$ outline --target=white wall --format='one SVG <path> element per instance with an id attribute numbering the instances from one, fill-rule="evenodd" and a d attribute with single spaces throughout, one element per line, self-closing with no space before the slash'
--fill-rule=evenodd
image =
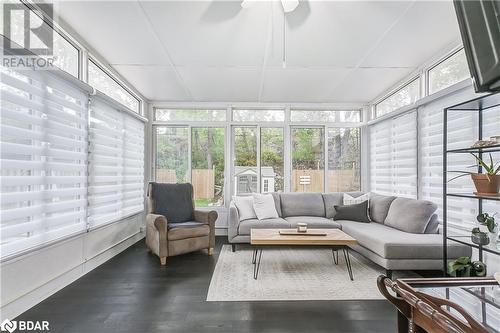
<path id="1" fill-rule="evenodd" d="M 2 321 L 6 318 L 12 319 L 100 265 L 144 237 L 141 229 L 144 219 L 143 214 L 138 214 L 123 220 L 91 231 L 10 260 L 0 264 L 1 278 L 1 301 L 0 316 Z"/>

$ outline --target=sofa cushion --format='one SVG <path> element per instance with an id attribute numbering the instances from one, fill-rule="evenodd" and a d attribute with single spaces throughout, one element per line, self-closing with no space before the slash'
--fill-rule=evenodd
<path id="1" fill-rule="evenodd" d="M 439 233 L 439 223 L 438 216 L 437 214 L 433 214 L 426 228 L 424 233 L 429 234 L 435 234 Z"/>
<path id="2" fill-rule="evenodd" d="M 332 218 L 334 217 L 336 212 L 334 206 L 342 205 L 343 203 L 343 193 L 341 192 L 338 192 L 334 193 L 323 193 L 322 195 L 325 207 L 326 214 L 326 218 Z"/>
<path id="3" fill-rule="evenodd" d="M 275 202 L 273 196 L 269 194 L 263 194 L 253 193 L 253 207 L 256 215 L 259 220 L 279 218 L 277 211 L 275 207 Z"/>
<path id="4" fill-rule="evenodd" d="M 369 202 L 370 196 L 369 192 L 359 196 L 353 196 L 348 193 L 344 193 L 343 200 L 343 205 L 350 205 L 362 203 L 362 202 L 367 201 Z"/>
<path id="5" fill-rule="evenodd" d="M 443 242 L 442 235 L 436 234 L 421 234 L 409 233 L 395 229 L 379 223 L 362 223 L 350 221 L 340 221 L 343 231 L 356 239 L 360 245 L 375 253 L 381 257 L 387 259 L 441 259 Z M 468 255 L 469 248 L 460 244 L 450 243 L 448 251 L 450 259 Z"/>
<path id="6" fill-rule="evenodd" d="M 334 217 L 334 220 L 349 220 L 366 223 L 371 223 L 370 219 L 368 215 L 368 200 L 366 200 L 357 204 L 345 205 L 335 206 L 336 214 Z"/>
<path id="7" fill-rule="evenodd" d="M 240 222 L 238 228 L 238 235 L 250 235 L 251 228 L 261 229 L 286 228 L 290 228 L 290 223 L 285 220 L 281 218 L 274 219 L 266 219 L 262 220 L 254 219 L 250 219 Z"/>
<path id="8" fill-rule="evenodd" d="M 370 217 L 373 222 L 379 223 L 383 223 L 386 218 L 391 204 L 396 198 L 395 196 L 388 196 L 382 195 L 372 192 L 370 194 L 370 208 L 369 206 Z"/>
<path id="9" fill-rule="evenodd" d="M 195 221 L 186 221 L 188 222 L 172 223 L 167 223 L 167 229 L 182 228 L 190 228 L 197 227 L 207 224 Z"/>
<path id="10" fill-rule="evenodd" d="M 283 217 L 298 216 L 314 216 L 325 217 L 325 207 L 321 193 L 282 193 L 281 196 L 281 203 L 282 215 Z"/>
<path id="11" fill-rule="evenodd" d="M 384 222 L 385 225 L 407 232 L 419 234 L 424 233 L 429 222 L 432 216 L 437 209 L 437 205 L 428 201 L 397 197 L 391 204 L 386 218 Z"/>
<path id="12" fill-rule="evenodd" d="M 326 228 L 341 228 L 340 224 L 332 220 L 323 217 L 305 216 L 295 216 L 291 217 L 284 218 L 290 223 L 290 227 L 293 228 L 297 227 L 297 223 L 307 223 L 308 228 L 319 228 L 317 229 Z"/>
<path id="13" fill-rule="evenodd" d="M 158 183 L 152 183 L 152 195 L 154 202 L 154 213 L 165 216 L 168 223 L 172 223 L 185 222 L 193 220 L 194 205 L 193 204 L 193 190 L 192 185 L 188 183 L 182 184 Z"/>
<path id="14" fill-rule="evenodd" d="M 200 226 L 190 227 L 179 227 L 173 228 L 168 230 L 167 238 L 172 241 L 198 237 L 208 236 L 210 233 L 210 228 L 208 225 L 204 224 Z"/>
<path id="15" fill-rule="evenodd" d="M 271 194 L 273 197 L 275 203 L 275 207 L 279 217 L 282 217 L 281 202 L 281 200 L 280 193 L 276 192 L 271 193 Z"/>
<path id="16" fill-rule="evenodd" d="M 241 221 L 249 219 L 253 219 L 257 218 L 253 205 L 254 200 L 252 196 L 233 196 L 233 201 L 238 211 L 238 215 L 240 220 Z"/>

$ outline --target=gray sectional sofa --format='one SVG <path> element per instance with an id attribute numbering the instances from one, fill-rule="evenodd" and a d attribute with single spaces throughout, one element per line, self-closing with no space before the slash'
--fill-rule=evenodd
<path id="1" fill-rule="evenodd" d="M 272 193 L 279 218 L 262 220 L 254 219 L 240 221 L 238 211 L 235 204 L 231 201 L 229 216 L 228 237 L 234 252 L 236 244 L 250 243 L 250 229 L 255 228 L 294 228 L 300 222 L 306 222 L 309 228 L 338 228 L 357 239 L 358 244 L 351 248 L 386 269 L 390 275 L 393 270 L 437 270 L 442 269 L 442 236 L 438 232 L 438 221 L 435 212 L 437 208 L 435 204 L 427 201 L 387 196 L 371 193 L 369 213 L 372 222 L 367 223 L 344 220 L 332 220 L 336 213 L 334 206 L 342 205 L 344 193 Z M 448 253 L 449 258 L 454 258 L 471 255 L 471 248 L 457 243 L 449 244 Z M 356 197 L 363 194 L 362 192 L 348 192 L 351 196 Z"/>

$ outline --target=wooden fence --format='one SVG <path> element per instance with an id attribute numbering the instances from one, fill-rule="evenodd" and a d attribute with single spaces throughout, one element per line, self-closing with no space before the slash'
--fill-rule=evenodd
<path id="1" fill-rule="evenodd" d="M 194 199 L 210 199 L 214 198 L 215 192 L 215 175 L 213 169 L 193 169 L 192 172 L 191 182 L 193 186 L 194 192 Z M 177 181 L 175 170 L 169 169 L 156 169 L 156 181 L 166 183 L 176 183 Z"/>
<path id="2" fill-rule="evenodd" d="M 343 192 L 352 190 L 352 185 L 359 182 L 355 170 L 348 169 L 348 170 L 327 170 L 328 182 L 328 190 L 324 190 L 324 170 L 292 170 L 292 192 Z M 213 169 L 192 169 L 192 179 L 191 183 L 193 184 L 195 200 L 200 199 L 212 199 L 215 194 L 215 175 Z M 156 169 L 156 182 L 175 183 L 177 180 L 175 170 L 167 169 Z M 310 185 L 299 185 L 299 176 L 310 176 Z"/>
<path id="3" fill-rule="evenodd" d="M 360 181 L 356 177 L 356 170 L 348 169 L 346 170 L 327 170 L 328 183 L 328 187 L 327 191 L 324 190 L 324 170 L 292 170 L 292 191 L 295 192 L 344 192 L 352 190 L 352 185 Z M 310 185 L 300 185 L 299 180 L 301 176 L 310 176 Z"/>

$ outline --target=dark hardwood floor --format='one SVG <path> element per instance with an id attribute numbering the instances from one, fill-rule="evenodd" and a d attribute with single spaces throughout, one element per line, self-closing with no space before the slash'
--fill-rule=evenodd
<path id="1" fill-rule="evenodd" d="M 315 332 L 396 332 L 396 313 L 392 305 L 385 301 L 298 301 L 250 302 L 205 302 L 212 273 L 222 244 L 226 242 L 226 237 L 218 237 L 215 254 L 211 257 L 204 252 L 193 253 L 168 259 L 167 267 L 160 267 L 158 258 L 147 253 L 143 239 L 120 254 L 18 317 L 17 320 L 49 320 L 51 332 L 77 333 L 126 332 L 288 332 L 310 333 Z"/>

